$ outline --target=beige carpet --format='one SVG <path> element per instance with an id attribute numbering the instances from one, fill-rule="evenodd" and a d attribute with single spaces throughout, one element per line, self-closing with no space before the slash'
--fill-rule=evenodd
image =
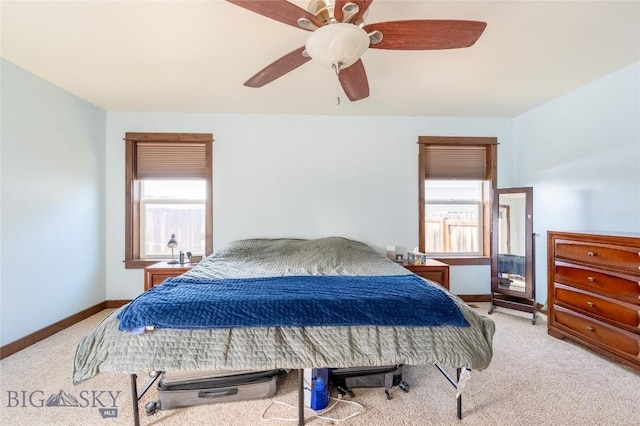
<path id="1" fill-rule="evenodd" d="M 487 371 L 473 371 L 463 395 L 463 420 L 458 422 L 455 413 L 455 390 L 434 366 L 405 367 L 404 378 L 412 386 L 408 394 L 394 387 L 393 400 L 387 401 L 381 389 L 358 389 L 352 401 L 362 404 L 362 413 L 347 420 L 341 424 L 365 426 L 389 425 L 640 425 L 640 373 L 606 359 L 582 347 L 547 336 L 545 316 L 533 327 L 529 317 L 518 312 L 498 308 L 490 317 L 496 322 L 493 360 Z M 0 361 L 1 392 L 0 421 L 1 425 L 133 425 L 129 376 L 109 373 L 102 374 L 77 386 L 71 384 L 72 359 L 77 342 L 106 315 L 104 311 L 37 344 Z M 144 403 L 155 399 L 155 391 L 150 391 L 141 405 L 141 425 L 286 425 L 292 422 L 261 420 L 264 412 L 270 417 L 295 418 L 297 413 L 295 409 L 271 402 L 278 401 L 295 405 L 297 400 L 297 373 L 293 372 L 279 382 L 276 396 L 270 400 L 256 400 L 158 412 L 150 417 L 144 414 Z M 48 407 L 46 400 L 62 392 L 76 398 L 80 407 Z M 341 403 L 326 416 L 342 419 L 358 411 L 358 407 Z M 318 425 L 338 424 L 332 420 L 308 419 L 307 424 Z M 479 312 L 486 314 L 488 304 L 475 304 Z"/>

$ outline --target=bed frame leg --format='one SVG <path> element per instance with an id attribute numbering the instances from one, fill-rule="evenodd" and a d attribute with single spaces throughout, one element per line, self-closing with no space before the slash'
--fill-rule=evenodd
<path id="1" fill-rule="evenodd" d="M 299 368 L 298 373 L 298 381 L 299 379 L 298 388 L 298 426 L 304 426 L 304 370 Z"/>
<path id="2" fill-rule="evenodd" d="M 457 397 L 457 416 L 458 420 L 462 420 L 462 395 L 460 392 Z M 461 368 L 457 368 L 456 373 L 456 379 L 457 379 L 456 383 L 459 383 L 461 374 Z M 456 387 L 457 389 L 457 384 Z"/>
<path id="3" fill-rule="evenodd" d="M 155 371 L 150 374 L 151 380 L 147 384 L 143 391 L 140 393 L 138 393 L 137 380 L 137 374 L 131 374 L 131 388 L 133 408 L 134 422 L 134 426 L 140 426 L 139 403 L 142 398 L 152 386 L 161 376 L 164 373 L 161 371 Z M 145 408 L 148 415 L 150 412 L 145 406 Z"/>
<path id="4" fill-rule="evenodd" d="M 435 364 L 436 368 L 441 372 L 454 388 L 458 389 L 458 384 L 460 379 L 462 368 L 456 368 L 456 380 L 454 381 L 447 371 L 446 371 L 441 367 L 437 364 Z M 460 392 L 456 398 L 457 417 L 460 421 L 462 418 L 462 396 Z"/>
<path id="5" fill-rule="evenodd" d="M 138 402 L 137 381 L 137 374 L 131 374 L 131 386 L 132 400 L 133 408 L 134 426 L 140 426 L 140 422 Z"/>

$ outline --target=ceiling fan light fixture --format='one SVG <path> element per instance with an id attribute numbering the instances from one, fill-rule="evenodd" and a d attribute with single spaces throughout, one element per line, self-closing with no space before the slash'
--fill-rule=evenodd
<path id="1" fill-rule="evenodd" d="M 319 28 L 310 35 L 305 46 L 308 55 L 314 60 L 329 68 L 335 68 L 336 66 L 342 69 L 346 68 L 358 61 L 368 48 L 370 43 L 369 37 L 363 29 L 353 24 L 341 23 L 332 23 Z"/>

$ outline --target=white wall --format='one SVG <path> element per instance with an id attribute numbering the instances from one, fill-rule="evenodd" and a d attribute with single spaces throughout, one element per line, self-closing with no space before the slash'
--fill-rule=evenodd
<path id="1" fill-rule="evenodd" d="M 1 214 L 0 221 L 1 243 L 0 301 L 1 305 L 1 345 L 9 343 L 105 300 L 104 234 L 104 142 L 106 127 L 106 113 L 1 58 L 1 177 L 0 184 Z"/>
<path id="2" fill-rule="evenodd" d="M 126 132 L 211 132 L 214 136 L 214 250 L 235 239 L 259 237 L 291 237 L 312 238 L 337 235 L 360 240 L 372 245 L 382 253 L 389 243 L 409 250 L 418 244 L 417 138 L 421 135 L 496 136 L 499 141 L 499 156 L 511 157 L 511 119 L 417 118 L 334 116 L 137 113 L 107 113 L 107 299 L 131 299 L 143 291 L 143 274 L 141 270 L 125 270 L 122 261 L 124 257 L 124 136 Z M 489 270 L 487 266 L 470 268 L 453 267 L 451 288 L 457 294 L 486 294 L 490 291 Z M 509 185 L 510 168 L 499 167 L 499 176 Z"/>
<path id="3" fill-rule="evenodd" d="M 593 83 L 515 118 L 513 124 L 514 186 L 534 186 L 534 230 L 541 235 L 536 240 L 536 298 L 541 304 L 547 300 L 547 283 L 547 230 L 570 231 L 578 230 L 640 233 L 640 63 L 636 63 Z"/>

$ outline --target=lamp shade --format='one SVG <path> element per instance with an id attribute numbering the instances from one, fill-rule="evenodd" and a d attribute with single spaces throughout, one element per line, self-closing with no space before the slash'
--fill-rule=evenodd
<path id="1" fill-rule="evenodd" d="M 333 68 L 344 69 L 355 63 L 365 53 L 369 46 L 370 41 L 366 32 L 361 28 L 353 24 L 343 23 L 336 23 L 332 24 L 328 24 L 315 30 L 309 37 L 305 46 L 307 53 L 311 58 L 327 67 Z"/>
<path id="2" fill-rule="evenodd" d="M 177 247 L 178 245 L 178 243 L 175 237 L 175 234 L 171 234 L 170 240 L 168 241 L 167 246 L 167 247 L 172 248 L 172 249 Z"/>

